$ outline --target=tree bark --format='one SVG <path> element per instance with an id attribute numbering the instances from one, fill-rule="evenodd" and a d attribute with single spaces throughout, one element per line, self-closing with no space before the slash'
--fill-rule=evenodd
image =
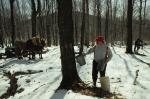
<path id="1" fill-rule="evenodd" d="M 128 0 L 128 5 L 127 18 L 127 43 L 126 47 L 127 45 L 126 49 L 126 53 L 133 54 L 132 47 L 132 23 L 133 9 L 132 0 Z"/>
<path id="2" fill-rule="evenodd" d="M 46 2 L 46 9 L 47 7 L 46 11 L 47 9 L 46 16 L 46 30 L 47 38 L 47 42 L 48 46 L 51 46 L 51 42 L 52 44 L 51 40 L 51 36 L 50 27 L 53 27 L 50 25 L 50 21 L 53 19 L 50 19 L 49 15 L 50 17 L 49 11 L 50 13 L 50 7 L 49 0 L 44 1 Z"/>
<path id="3" fill-rule="evenodd" d="M 147 0 L 145 0 L 144 5 L 144 9 L 143 22 L 143 33 L 145 33 L 146 27 L 145 29 L 146 21 L 146 12 L 147 4 Z"/>
<path id="4" fill-rule="evenodd" d="M 107 0 L 106 3 L 106 13 L 105 26 L 105 39 L 108 44 L 108 38 L 109 26 L 109 0 Z"/>
<path id="5" fill-rule="evenodd" d="M 36 35 L 36 17 L 37 15 L 35 1 L 33 0 L 31 0 L 32 8 L 32 17 L 31 15 L 32 19 L 32 37 L 35 37 Z"/>
<path id="6" fill-rule="evenodd" d="M 82 14 L 82 20 L 81 33 L 81 37 L 80 46 L 80 50 L 79 54 L 82 54 L 83 50 L 84 41 L 85 29 L 85 0 L 82 0 L 82 12 L 83 16 Z"/>
<path id="7" fill-rule="evenodd" d="M 3 35 L 4 33 L 3 29 L 2 25 L 3 27 L 2 23 L 3 25 L 2 19 L 1 8 L 0 11 L 0 44 L 3 49 L 4 47 L 3 42 L 4 44 L 3 39 Z"/>
<path id="8" fill-rule="evenodd" d="M 125 31 L 124 33 L 125 29 L 125 20 L 126 12 L 126 8 L 124 2 L 121 4 L 123 4 L 122 9 L 123 10 L 122 14 L 121 27 L 121 32 L 122 44 L 123 45 L 125 40 L 124 39 L 125 34 L 124 36 Z"/>
<path id="9" fill-rule="evenodd" d="M 42 8 L 41 1 L 39 0 L 37 0 L 37 4 L 38 8 L 37 9 L 37 15 L 38 13 L 37 18 L 39 22 L 40 23 L 36 26 L 38 26 L 38 31 L 36 32 L 38 32 L 40 37 L 43 38 L 44 38 L 45 34 L 44 36 L 44 18 L 42 16 Z"/>
<path id="10" fill-rule="evenodd" d="M 117 30 L 117 11 L 118 9 L 117 8 L 118 0 L 113 1 L 115 2 L 113 10 L 114 11 L 113 14 L 113 35 L 114 33 L 113 40 L 116 41 L 117 39 L 117 35 L 118 37 Z"/>
<path id="11" fill-rule="evenodd" d="M 51 24 L 52 28 L 51 31 L 53 40 L 52 38 L 52 44 L 55 45 L 55 33 L 54 29 L 55 31 L 54 27 L 55 29 L 54 24 L 55 24 L 54 17 L 54 13 L 55 15 L 54 10 L 54 1 L 52 1 L 52 6 L 51 10 L 52 8 L 52 13 L 51 17 L 52 21 Z"/>
<path id="12" fill-rule="evenodd" d="M 86 0 L 86 4 L 85 2 L 86 6 L 86 25 L 85 32 L 86 30 L 85 40 L 85 44 L 88 48 L 89 46 L 89 0 Z"/>
<path id="13" fill-rule="evenodd" d="M 11 36 L 12 42 L 12 46 L 14 46 L 15 38 L 16 34 L 15 31 L 16 33 L 15 29 L 15 25 L 14 12 L 14 6 L 13 8 L 14 4 L 14 1 L 16 0 L 9 0 L 10 2 L 11 16 L 11 29 L 12 35 Z"/>
<path id="14" fill-rule="evenodd" d="M 74 16 L 73 15 L 74 23 L 74 44 L 77 45 L 78 43 L 78 29 L 77 24 L 78 20 L 77 16 L 78 18 L 78 11 L 76 11 L 77 7 L 76 1 L 73 1 L 74 7 L 73 11 L 74 10 L 73 14 Z"/>
<path id="15" fill-rule="evenodd" d="M 58 25 L 59 29 L 60 45 L 61 59 L 62 71 L 62 75 L 63 77 L 61 83 L 59 87 L 59 89 L 69 89 L 73 86 L 71 85 L 80 81 L 80 79 L 77 72 L 76 68 L 75 57 L 73 45 L 74 45 L 73 34 L 73 27 L 72 10 L 72 0 L 57 0 L 58 6 Z"/>
<path id="16" fill-rule="evenodd" d="M 142 34 L 142 0 L 140 0 L 139 15 L 139 37 L 141 40 Z"/>
<path id="17" fill-rule="evenodd" d="M 102 9 L 101 4 L 101 0 L 97 0 L 97 30 L 98 28 L 97 36 L 102 35 L 102 34 L 101 31 L 102 33 L 101 26 L 101 11 L 102 11 L 101 7 Z"/>

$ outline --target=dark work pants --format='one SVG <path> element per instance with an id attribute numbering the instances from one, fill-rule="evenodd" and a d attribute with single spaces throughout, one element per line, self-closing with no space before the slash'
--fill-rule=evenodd
<path id="1" fill-rule="evenodd" d="M 98 75 L 99 70 L 98 69 L 98 64 L 94 59 L 93 62 L 92 73 L 93 85 L 96 86 L 96 83 Z M 100 71 L 100 76 L 103 77 L 105 76 L 106 66 L 105 67 L 103 71 Z"/>

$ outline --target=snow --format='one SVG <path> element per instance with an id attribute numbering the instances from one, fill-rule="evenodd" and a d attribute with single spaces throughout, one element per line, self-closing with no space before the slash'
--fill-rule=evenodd
<path id="1" fill-rule="evenodd" d="M 68 91 L 64 90 L 60 90 L 56 92 L 55 92 L 59 85 L 62 79 L 61 71 L 61 67 L 60 52 L 59 46 L 53 46 L 47 49 L 49 50 L 47 53 L 43 54 L 43 59 L 39 59 L 37 54 L 36 59 L 37 60 L 29 60 L 26 58 L 22 59 L 24 60 L 19 60 L 15 58 L 3 59 L 0 60 L 0 96 L 6 92 L 8 87 L 10 86 L 9 81 L 7 77 L 3 75 L 3 71 L 9 71 L 12 73 L 19 71 L 25 71 L 23 72 L 30 70 L 37 71 L 42 70 L 42 72 L 34 73 L 36 74 L 31 74 L 21 75 L 17 76 L 18 82 L 17 81 L 18 87 L 19 85 L 18 90 L 22 88 L 24 89 L 21 93 L 17 93 L 13 96 L 10 96 L 9 99 L 101 99 L 98 97 L 94 97 L 90 96 L 82 95 L 79 93 L 75 93 L 70 90 Z M 125 54 L 125 46 L 119 47 L 116 46 L 111 48 L 113 55 L 113 56 L 112 60 L 108 63 L 107 67 L 106 74 L 110 79 L 110 88 L 112 93 L 121 94 L 122 99 L 123 98 L 130 99 L 149 99 L 150 95 L 150 88 L 149 83 L 150 85 L 150 79 L 149 75 L 150 71 L 150 46 L 145 46 L 144 50 L 140 50 L 140 53 L 144 54 L 147 56 Z M 89 85 L 92 86 L 92 66 L 93 54 L 94 53 L 90 54 L 85 57 L 87 63 L 83 66 L 81 66 L 77 63 L 76 62 L 78 74 L 84 82 Z M 139 70 L 137 79 L 134 86 L 134 80 L 136 76 L 136 74 L 137 70 L 138 72 Z M 100 82 L 98 79 L 97 84 L 97 86 L 100 87 Z M 4 52 L 4 49 L 0 49 L 0 52 Z M 76 46 L 74 50 L 78 50 Z M 84 50 L 87 51 L 87 49 Z"/>

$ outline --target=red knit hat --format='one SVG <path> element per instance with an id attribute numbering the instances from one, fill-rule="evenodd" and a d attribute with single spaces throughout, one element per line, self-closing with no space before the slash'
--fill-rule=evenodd
<path id="1" fill-rule="evenodd" d="M 102 36 L 98 36 L 96 39 L 96 43 L 100 42 L 104 43 L 104 37 Z"/>

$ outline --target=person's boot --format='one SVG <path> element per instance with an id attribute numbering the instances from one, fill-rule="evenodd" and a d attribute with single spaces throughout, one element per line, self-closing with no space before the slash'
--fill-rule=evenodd
<path id="1" fill-rule="evenodd" d="M 96 81 L 97 80 L 93 81 L 93 91 L 96 92 Z"/>

